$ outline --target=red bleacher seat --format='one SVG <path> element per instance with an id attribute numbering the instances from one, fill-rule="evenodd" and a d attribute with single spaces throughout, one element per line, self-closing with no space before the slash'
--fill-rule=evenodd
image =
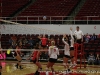
<path id="1" fill-rule="evenodd" d="M 13 13 L 23 6 L 24 5 L 30 1 L 28 0 L 2 0 L 2 17 L 8 17 Z"/>
<path id="2" fill-rule="evenodd" d="M 99 18 L 100 14 L 100 9 L 99 11 L 100 7 L 100 0 L 86 0 L 86 1 L 83 6 L 80 10 L 76 16 L 76 18 L 74 19 L 79 20 L 79 17 L 90 16 L 98 16 L 96 17 L 90 17 L 89 20 L 100 20 L 100 16 Z M 80 20 L 82 20 L 81 18 Z"/>
<path id="3" fill-rule="evenodd" d="M 24 11 L 17 16 L 66 16 L 70 15 L 69 14 L 77 4 L 79 0 L 52 0 L 54 1 L 49 0 L 45 0 L 41 1 L 42 0 L 37 0 L 36 2 Z M 56 17 L 53 19 L 51 20 L 61 20 L 65 18 L 66 17 L 61 18 L 63 17 L 60 18 Z M 35 18 L 28 18 L 28 20 L 35 20 Z M 39 20 L 43 20 L 43 18 L 39 18 Z M 48 20 L 50 20 L 50 17 L 49 18 L 47 17 Z M 36 20 L 38 20 L 37 18 Z"/>

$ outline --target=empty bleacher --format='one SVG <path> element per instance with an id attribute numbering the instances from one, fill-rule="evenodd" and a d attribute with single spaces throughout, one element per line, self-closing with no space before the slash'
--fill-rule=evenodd
<path id="1" fill-rule="evenodd" d="M 2 0 L 2 17 L 8 17 L 20 8 L 24 5 L 30 1 L 28 0 Z"/>
<path id="2" fill-rule="evenodd" d="M 43 16 L 47 16 L 47 21 L 53 20 L 57 21 L 58 20 L 63 20 L 63 19 L 67 17 L 65 16 L 68 16 L 72 11 L 78 3 L 80 0 L 38 0 L 34 3 L 28 8 L 17 16 L 28 16 L 26 17 L 20 17 L 17 19 L 24 21 L 24 23 L 27 19 L 30 20 L 29 23 L 37 23 L 39 19 L 40 20 L 43 20 Z M 50 16 L 63 16 L 59 18 L 60 17 L 54 17 L 50 18 Z M 41 16 L 39 18 L 36 16 Z M 31 17 L 34 16 L 36 17 Z"/>
<path id="3" fill-rule="evenodd" d="M 2 15 L 2 5 L 1 4 L 2 0 L 0 0 L 0 18 Z"/>
<path id="4" fill-rule="evenodd" d="M 75 20 L 81 20 L 80 24 L 81 23 L 83 22 L 83 25 L 85 23 L 86 24 L 87 23 L 86 20 L 89 20 L 89 24 L 92 24 L 90 23 L 94 24 L 98 24 L 99 23 L 100 25 L 100 20 L 99 22 L 100 18 L 100 0 L 86 0 L 86 1 L 83 6 L 80 10 L 76 16 Z M 92 21 L 95 20 L 97 21 Z"/>

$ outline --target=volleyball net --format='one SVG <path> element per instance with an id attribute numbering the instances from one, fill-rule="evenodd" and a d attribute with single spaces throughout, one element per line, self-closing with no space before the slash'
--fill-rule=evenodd
<path id="1" fill-rule="evenodd" d="M 57 30 L 52 30 L 40 27 L 39 26 L 37 27 L 33 25 L 23 24 L 15 22 L 9 21 L 11 20 L 6 20 L 0 19 L 1 26 L 0 24 L 1 33 L 2 35 L 2 30 L 6 28 L 6 27 L 10 25 L 14 26 L 17 25 L 15 26 L 27 27 L 27 30 L 34 30 L 33 33 L 36 32 L 34 33 L 45 34 L 64 34 L 64 33 L 56 31 Z M 37 23 L 37 25 L 38 25 L 38 24 Z M 30 34 L 30 33 L 29 32 L 29 34 Z"/>

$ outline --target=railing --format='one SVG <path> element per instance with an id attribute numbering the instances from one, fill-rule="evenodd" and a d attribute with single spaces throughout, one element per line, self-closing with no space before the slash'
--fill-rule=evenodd
<path id="1" fill-rule="evenodd" d="M 100 16 L 86 16 L 80 17 L 66 16 L 68 17 L 64 16 L 20 16 L 12 18 L 10 17 L 0 17 L 1 19 L 6 20 L 7 20 L 19 23 L 28 24 L 100 24 Z"/>

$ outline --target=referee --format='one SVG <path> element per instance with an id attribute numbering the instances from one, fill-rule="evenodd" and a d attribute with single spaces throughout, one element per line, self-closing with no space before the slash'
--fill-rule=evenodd
<path id="1" fill-rule="evenodd" d="M 83 33 L 80 29 L 79 26 L 77 26 L 75 31 L 74 34 L 76 39 L 76 43 L 81 44 L 83 41 Z"/>

